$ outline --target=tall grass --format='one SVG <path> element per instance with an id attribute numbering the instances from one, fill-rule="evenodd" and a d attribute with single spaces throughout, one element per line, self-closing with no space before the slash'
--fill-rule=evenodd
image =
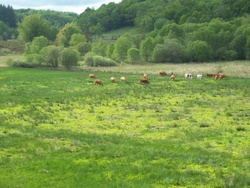
<path id="1" fill-rule="evenodd" d="M 96 70 L 95 75 L 104 82 L 103 86 L 94 85 L 92 79 L 88 78 L 89 71 L 81 71 L 73 72 L 49 70 L 0 68 L 0 75 L 0 175 L 0 187 L 250 187 L 250 173 L 249 108 L 250 78 L 229 78 L 221 80 L 215 80 L 210 78 L 196 79 L 185 79 L 180 74 L 175 81 L 171 81 L 168 76 L 162 77 L 153 73 L 149 75 L 150 85 L 139 85 L 139 78 L 143 75 L 135 69 L 133 73 L 112 70 L 107 72 Z M 118 77 L 126 75 L 127 83 L 118 82 L 113 84 L 108 80 L 112 76 Z"/>
<path id="2" fill-rule="evenodd" d="M 173 64 L 169 63 L 165 64 L 156 64 L 136 65 L 122 64 L 122 65 L 115 67 L 105 67 L 107 68 L 99 67 L 87 67 L 83 66 L 82 68 L 86 70 L 98 71 L 117 72 L 124 72 L 141 73 L 158 74 L 160 70 L 166 71 L 169 74 L 173 72 L 174 73 L 179 77 L 183 77 L 185 73 L 190 73 L 195 75 L 198 74 L 202 74 L 204 75 L 208 73 L 215 73 L 222 72 L 227 73 L 225 74 L 232 77 L 236 77 L 249 78 L 250 76 L 250 62 L 248 61 L 232 61 L 228 62 L 220 62 L 198 63 L 187 63 Z"/>

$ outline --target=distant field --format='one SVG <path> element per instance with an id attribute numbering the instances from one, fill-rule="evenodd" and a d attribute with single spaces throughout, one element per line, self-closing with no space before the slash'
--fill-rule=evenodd
<path id="1" fill-rule="evenodd" d="M 83 69 L 88 70 L 96 71 L 117 72 L 122 72 L 126 73 L 127 72 L 144 74 L 142 73 L 154 74 L 154 75 L 159 73 L 160 70 L 165 71 L 169 74 L 172 72 L 178 76 L 176 77 L 183 77 L 185 73 L 190 73 L 195 75 L 198 74 L 214 73 L 218 73 L 220 70 L 229 76 L 234 77 L 246 78 L 250 78 L 250 61 L 233 61 L 231 62 L 223 62 L 201 63 L 192 63 L 170 64 L 158 64 L 136 65 L 128 65 L 124 64 L 116 67 L 83 67 Z"/>
<path id="2" fill-rule="evenodd" d="M 249 69 L 241 69 L 242 65 L 234 66 L 229 62 L 225 66 L 209 69 L 210 73 L 221 69 L 231 76 L 221 80 L 216 80 L 212 78 L 194 79 L 184 79 L 182 72 L 194 70 L 187 66 L 161 65 L 157 68 L 152 66 L 123 66 L 110 69 L 101 69 L 73 71 L 14 68 L 0 68 L 0 187 L 102 187 L 106 188 L 115 187 L 133 187 L 140 188 L 158 187 L 236 187 L 243 188 L 250 187 L 250 78 L 246 76 L 233 77 L 233 72 L 238 70 L 241 74 Z M 179 74 L 175 81 L 171 81 L 168 76 L 161 76 L 156 73 L 163 68 L 169 72 L 173 71 Z M 151 83 L 147 85 L 140 85 L 138 81 L 143 72 L 153 73 L 148 76 Z M 94 72 L 103 82 L 103 86 L 93 85 L 93 79 L 88 78 L 88 74 Z M 123 75 L 127 77 L 127 83 L 121 83 L 118 78 Z M 108 79 L 112 76 L 116 77 L 119 81 L 113 84 Z"/>
<path id="3" fill-rule="evenodd" d="M 20 55 L 13 54 L 11 55 L 1 55 L 0 58 L 0 67 L 6 67 L 7 65 L 7 63 L 9 60 L 14 61 L 20 61 L 24 60 L 24 59 L 23 55 L 19 54 Z"/>
<path id="4" fill-rule="evenodd" d="M 146 73 L 155 75 L 159 73 L 159 71 L 163 70 L 170 74 L 171 72 L 175 73 L 178 77 L 182 77 L 186 73 L 190 73 L 196 75 L 196 74 L 217 73 L 218 71 L 222 71 L 229 76 L 233 77 L 246 78 L 250 78 L 250 61 L 232 61 L 228 62 L 221 62 L 199 63 L 189 63 L 173 64 L 167 63 L 169 64 L 156 64 L 136 65 L 122 64 L 118 66 L 114 67 L 93 67 L 81 66 L 80 69 L 82 70 L 97 71 L 112 72 L 137 73 L 141 74 Z M 7 67 L 6 63 L 8 60 L 21 61 L 25 58 L 21 55 L 9 55 L 5 56 L 0 56 L 0 67 Z"/>

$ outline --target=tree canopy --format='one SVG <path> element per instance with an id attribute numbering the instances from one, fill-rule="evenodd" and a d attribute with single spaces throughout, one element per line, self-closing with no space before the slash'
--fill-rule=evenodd
<path id="1" fill-rule="evenodd" d="M 23 21 L 18 24 L 19 38 L 21 40 L 26 42 L 30 42 L 36 37 L 42 36 L 47 37 L 49 36 L 49 22 L 41 18 L 37 15 L 31 15 L 26 17 L 25 17 Z"/>
<path id="2" fill-rule="evenodd" d="M 77 50 L 84 60 L 85 54 L 96 56 L 99 62 L 99 56 L 108 57 L 118 62 L 128 62 L 126 63 L 143 62 L 164 63 L 171 62 L 175 63 L 182 62 L 199 62 L 235 60 L 243 60 L 250 59 L 250 0 L 213 0 L 209 1 L 205 0 L 190 0 L 186 1 L 180 0 L 160 0 L 156 1 L 148 0 L 124 0 L 119 3 L 112 3 L 104 4 L 96 10 L 93 8 L 88 8 L 79 15 L 72 13 L 67 13 L 57 14 L 53 11 L 39 11 L 34 15 L 35 10 L 27 9 L 16 10 L 17 16 L 19 39 L 31 43 L 34 37 L 43 36 L 47 38 L 51 44 L 57 45 Z M 6 40 L 10 37 L 9 33 L 14 31 L 8 29 L 10 24 L 6 19 L 6 13 L 0 21 L 0 29 L 3 33 L 0 39 Z M 135 32 L 125 32 L 109 39 L 105 39 L 104 35 L 111 31 L 126 27 L 133 28 Z M 3 7 L 11 12 L 13 7 Z"/>

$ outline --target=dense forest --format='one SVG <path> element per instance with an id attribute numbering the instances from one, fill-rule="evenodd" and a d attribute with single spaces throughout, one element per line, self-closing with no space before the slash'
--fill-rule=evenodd
<path id="1" fill-rule="evenodd" d="M 113 65 L 120 62 L 133 63 L 165 63 L 217 61 L 236 60 L 250 60 L 250 0 L 244 0 L 160 0 L 154 1 L 148 0 L 124 0 L 118 4 L 114 3 L 104 4 L 96 10 L 89 7 L 79 15 L 73 13 L 27 9 L 13 10 L 11 6 L 0 5 L 0 30 L 2 34 L 0 39 L 4 40 L 16 38 L 26 43 L 25 52 L 27 59 L 30 63 L 41 62 L 47 62 L 43 59 L 37 58 L 42 51 L 48 50 L 48 46 L 55 48 L 69 48 L 76 51 L 80 57 L 90 66 L 105 65 Z M 130 27 L 137 31 L 132 33 L 128 32 L 112 41 L 106 40 L 102 37 L 105 33 L 126 27 Z M 37 44 L 36 51 L 32 50 Z"/>

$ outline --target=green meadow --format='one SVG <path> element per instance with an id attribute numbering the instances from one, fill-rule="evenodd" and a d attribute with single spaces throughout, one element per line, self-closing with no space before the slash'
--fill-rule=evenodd
<path id="1" fill-rule="evenodd" d="M 176 73 L 176 80 L 172 81 L 168 76 L 161 76 L 156 73 L 164 67 L 153 68 L 149 66 L 128 66 L 114 68 L 113 70 L 97 68 L 73 71 L 37 69 L 5 68 L 0 68 L 0 187 L 6 188 L 11 187 L 31 188 L 38 187 L 101 187 L 105 188 L 116 187 L 132 188 L 195 187 L 227 187 L 242 188 L 250 187 L 250 86 L 249 65 L 240 72 L 235 68 L 216 65 L 212 72 L 222 69 L 228 76 L 224 79 L 215 80 L 211 78 L 196 79 L 195 72 L 199 73 L 201 64 L 192 69 L 187 65 L 182 66 L 183 72 L 178 72 L 178 66 L 170 68 Z M 90 73 L 96 74 L 98 79 L 103 80 L 103 86 L 93 85 L 93 79 L 87 78 Z M 195 71 L 193 79 L 185 79 L 183 66 Z M 149 73 L 150 84 L 138 84 L 143 72 Z M 112 84 L 109 80 L 111 76 L 116 77 L 117 82 Z M 120 76 L 126 76 L 127 83 L 119 81 Z"/>

